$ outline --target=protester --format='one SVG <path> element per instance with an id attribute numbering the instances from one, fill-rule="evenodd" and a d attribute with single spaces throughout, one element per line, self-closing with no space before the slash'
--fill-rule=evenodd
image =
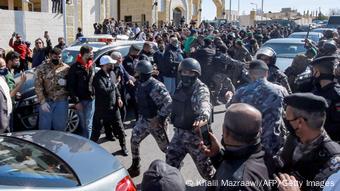
<path id="1" fill-rule="evenodd" d="M 67 80 L 67 88 L 69 92 L 72 103 L 75 103 L 75 107 L 77 111 L 79 117 L 81 130 L 81 135 L 84 137 L 89 139 L 91 137 L 93 120 L 94 113 L 95 109 L 94 90 L 92 84 L 95 73 L 95 66 L 93 63 L 93 52 L 91 47 L 87 46 L 82 46 L 80 50 L 80 54 L 78 55 L 75 63 L 70 68 Z"/>
<path id="2" fill-rule="evenodd" d="M 39 111 L 39 130 L 53 130 L 64 131 L 67 125 L 68 117 L 68 94 L 66 86 L 67 82 L 67 78 L 68 72 L 70 67 L 66 64 L 62 62 L 61 57 L 61 49 L 57 48 L 53 48 L 50 52 L 49 58 L 36 68 L 35 89 L 40 104 Z"/>

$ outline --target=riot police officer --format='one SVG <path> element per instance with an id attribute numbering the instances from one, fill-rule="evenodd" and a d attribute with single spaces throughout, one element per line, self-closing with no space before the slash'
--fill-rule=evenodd
<path id="1" fill-rule="evenodd" d="M 269 68 L 269 72 L 268 81 L 282 86 L 286 88 L 289 94 L 291 91 L 290 85 L 289 85 L 287 76 L 282 72 L 279 69 L 276 65 L 277 56 L 275 51 L 272 48 L 268 47 L 264 47 L 260 49 L 259 49 L 256 55 L 256 59 L 262 60 L 263 61 L 267 64 Z"/>
<path id="2" fill-rule="evenodd" d="M 335 141 L 340 142 L 340 84 L 335 82 L 334 81 L 334 74 L 333 72 L 336 65 L 338 64 L 339 60 L 336 56 L 324 56 L 326 57 L 321 57 L 314 60 L 311 64 L 313 66 L 312 71 L 313 69 L 313 75 L 315 88 L 313 93 L 320 96 L 324 97 L 327 101 L 330 107 L 326 110 L 327 116 L 325 124 L 325 129 L 331 138 Z"/>
<path id="3" fill-rule="evenodd" d="M 154 137 L 160 149 L 164 152 L 166 151 L 169 142 L 166 133 L 167 126 L 166 119 L 170 115 L 171 109 L 172 100 L 170 95 L 165 86 L 159 81 L 152 77 L 153 66 L 149 61 L 144 60 L 137 62 L 136 71 L 140 83 L 138 84 L 136 92 L 136 97 L 138 105 L 139 105 L 138 110 L 139 117 L 137 122 L 132 131 L 131 144 L 132 160 L 132 164 L 128 171 L 130 176 L 134 177 L 140 175 L 140 158 L 139 147 L 141 142 L 145 138 L 150 134 Z"/>
<path id="4" fill-rule="evenodd" d="M 211 179 L 215 171 L 209 158 L 200 151 L 199 146 L 201 139 L 200 131 L 203 126 L 208 125 L 208 120 L 210 119 L 212 108 L 210 101 L 210 93 L 208 87 L 197 78 L 201 75 L 201 68 L 199 62 L 192 58 L 186 58 L 179 65 L 178 70 L 180 78 L 180 82 L 173 97 L 173 102 L 171 120 L 175 128 L 175 133 L 169 145 L 166 156 L 166 163 L 179 169 L 182 161 L 188 152 L 193 159 L 202 177 L 206 179 Z"/>
<path id="5" fill-rule="evenodd" d="M 323 45 L 319 48 L 319 52 L 317 56 L 316 56 L 317 58 L 325 56 L 331 56 L 337 53 L 337 47 L 335 41 L 331 40 L 332 41 L 325 41 Z"/>
<path id="6" fill-rule="evenodd" d="M 321 190 L 323 186 L 323 182 L 332 174 L 338 171 L 340 166 L 340 145 L 330 139 L 323 126 L 326 119 L 327 102 L 323 97 L 315 95 L 311 93 L 296 93 L 284 98 L 284 101 L 287 106 L 284 121 L 286 128 L 290 131 L 290 135 L 287 140 L 284 146 L 277 156 L 273 157 L 276 161 L 280 171 L 295 176 L 296 179 L 303 182 L 302 186 L 302 190 Z"/>

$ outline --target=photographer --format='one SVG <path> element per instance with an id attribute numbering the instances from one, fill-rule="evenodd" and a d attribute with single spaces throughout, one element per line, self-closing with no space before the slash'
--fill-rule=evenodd
<path id="1" fill-rule="evenodd" d="M 9 41 L 9 46 L 14 49 L 14 51 L 20 54 L 20 66 L 15 71 L 15 73 L 17 73 L 24 70 L 28 70 L 27 62 L 26 58 L 28 51 L 28 47 L 26 43 L 22 40 L 22 36 L 17 33 L 14 32 L 12 35 L 11 39 Z M 16 38 L 15 42 L 14 39 L 14 38 Z"/>
<path id="2" fill-rule="evenodd" d="M 48 31 L 45 31 L 44 36 L 44 37 L 46 41 L 47 46 L 45 47 L 43 40 L 40 38 L 36 39 L 35 42 L 35 48 L 33 49 L 32 66 L 32 67 L 36 67 L 42 64 L 43 61 L 48 57 L 49 53 L 52 49 L 52 44 L 50 38 L 48 34 Z"/>

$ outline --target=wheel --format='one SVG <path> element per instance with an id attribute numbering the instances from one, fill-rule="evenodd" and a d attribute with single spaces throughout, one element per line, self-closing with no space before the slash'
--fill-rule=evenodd
<path id="1" fill-rule="evenodd" d="M 74 133 L 77 129 L 79 124 L 79 116 L 77 114 L 76 110 L 72 109 L 69 108 L 68 111 L 68 120 L 66 130 L 66 132 Z"/>

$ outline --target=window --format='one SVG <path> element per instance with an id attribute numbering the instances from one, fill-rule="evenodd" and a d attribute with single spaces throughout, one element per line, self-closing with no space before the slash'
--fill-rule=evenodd
<path id="1" fill-rule="evenodd" d="M 16 138 L 8 137 L 0 137 L 0 185 L 31 187 L 74 187 L 79 185 L 78 180 L 69 166 L 52 153 L 36 145 Z"/>
<path id="2" fill-rule="evenodd" d="M 132 16 L 124 16 L 124 21 L 127 22 L 132 22 Z"/>

